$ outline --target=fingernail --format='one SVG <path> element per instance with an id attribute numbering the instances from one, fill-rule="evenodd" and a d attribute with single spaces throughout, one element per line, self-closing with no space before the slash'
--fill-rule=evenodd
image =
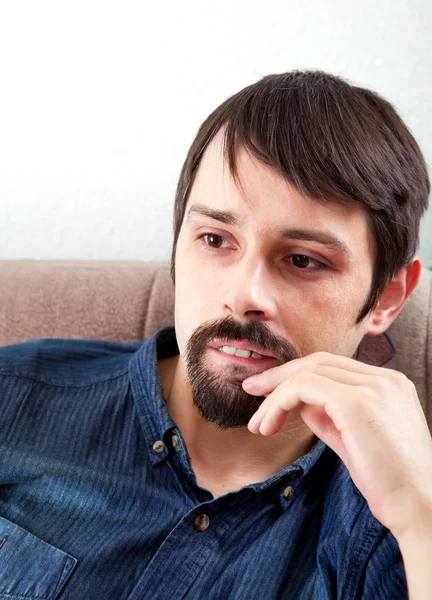
<path id="1" fill-rule="evenodd" d="M 253 383 L 258 380 L 258 375 L 254 375 L 254 376 L 249 377 L 244 380 L 243 383 L 244 384 L 248 385 Z"/>
<path id="2" fill-rule="evenodd" d="M 248 424 L 248 428 L 251 432 L 256 433 L 252 430 L 256 429 L 256 426 L 258 422 L 259 417 L 258 413 L 255 413 L 250 420 Z M 258 430 L 257 431 L 258 433 Z"/>

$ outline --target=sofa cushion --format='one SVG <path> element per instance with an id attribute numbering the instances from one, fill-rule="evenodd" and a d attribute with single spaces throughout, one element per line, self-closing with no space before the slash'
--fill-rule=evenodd
<path id="1" fill-rule="evenodd" d="M 113 341 L 136 341 L 148 338 L 159 328 L 174 322 L 174 289 L 170 276 L 169 263 L 130 261 L 5 260 L 0 262 L 0 346 L 43 337 L 108 340 Z M 385 365 L 403 372 L 414 382 L 423 407 L 432 425 L 432 406 L 427 403 L 432 390 L 431 356 L 432 340 L 432 273 L 423 269 L 421 281 L 398 318 L 386 334 L 377 338 L 365 337 L 359 349 L 359 359 L 376 365 L 391 358 Z M 396 352 L 392 358 L 392 344 Z"/>

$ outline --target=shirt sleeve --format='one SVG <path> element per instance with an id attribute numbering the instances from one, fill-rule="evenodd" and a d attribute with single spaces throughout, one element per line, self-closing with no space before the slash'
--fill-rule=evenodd
<path id="1" fill-rule="evenodd" d="M 406 576 L 402 557 L 398 543 L 394 536 L 387 530 L 369 560 L 365 572 L 363 594 L 358 597 L 364 600 L 408 600 L 408 594 Z"/>

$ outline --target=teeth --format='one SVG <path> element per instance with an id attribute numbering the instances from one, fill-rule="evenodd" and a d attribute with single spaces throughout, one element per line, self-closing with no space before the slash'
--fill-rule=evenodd
<path id="1" fill-rule="evenodd" d="M 220 350 L 226 353 L 231 355 L 235 355 L 237 351 L 237 349 L 233 347 L 229 346 L 223 346 Z"/>
<path id="2" fill-rule="evenodd" d="M 219 350 L 226 353 L 230 355 L 233 355 L 245 358 L 248 358 L 252 356 L 252 358 L 257 359 L 261 359 L 263 355 L 256 353 L 252 351 L 240 349 L 230 346 L 224 346 L 220 348 L 219 349 Z"/>

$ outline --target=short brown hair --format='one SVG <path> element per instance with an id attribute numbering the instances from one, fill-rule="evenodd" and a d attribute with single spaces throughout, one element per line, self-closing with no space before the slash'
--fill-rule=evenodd
<path id="1" fill-rule="evenodd" d="M 174 211 L 174 240 L 171 262 L 171 270 L 173 281 L 176 246 L 189 194 L 206 147 L 220 130 L 224 128 L 224 152 L 232 175 L 236 178 L 236 146 L 240 143 L 256 158 L 274 169 L 301 192 L 318 201 L 339 201 L 362 207 L 367 211 L 376 241 L 376 253 L 372 285 L 368 298 L 357 319 L 359 323 L 376 304 L 385 286 L 402 266 L 409 264 L 417 251 L 420 219 L 427 208 L 430 184 L 424 159 L 416 141 L 391 104 L 374 92 L 351 84 L 339 77 L 319 71 L 295 71 L 281 74 L 268 75 L 229 98 L 213 111 L 200 127 L 186 158 L 177 187 Z"/>

